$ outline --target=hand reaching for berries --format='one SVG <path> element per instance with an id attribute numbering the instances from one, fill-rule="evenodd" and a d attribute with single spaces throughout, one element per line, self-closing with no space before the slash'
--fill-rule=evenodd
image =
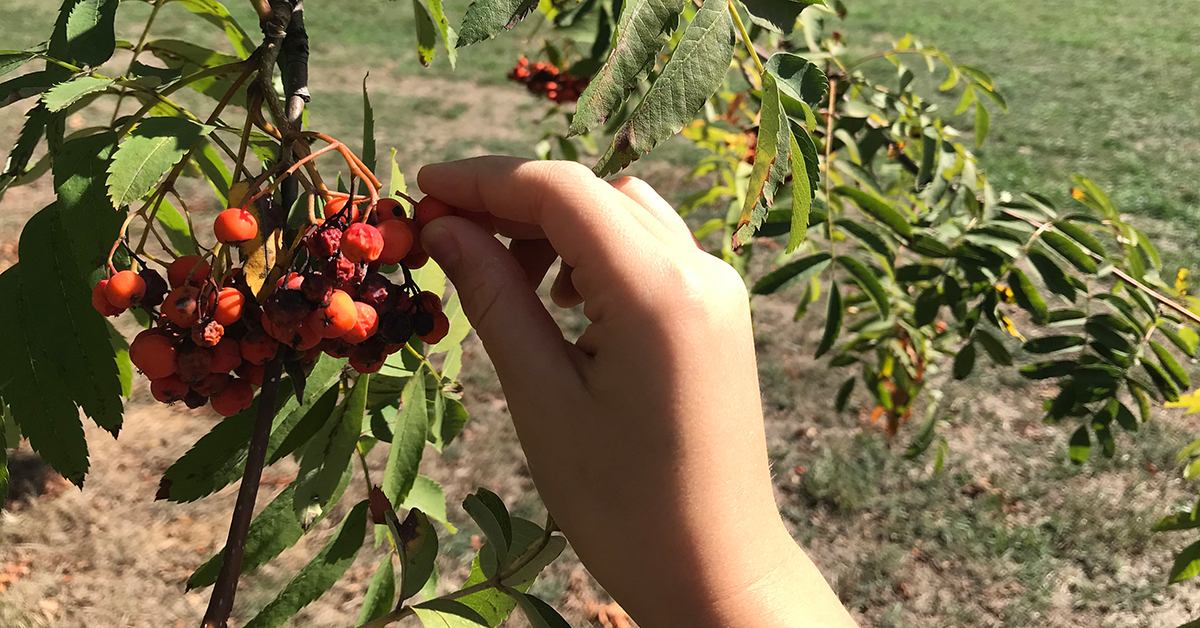
<path id="1" fill-rule="evenodd" d="M 428 222 L 420 235 L 424 248 L 445 270 L 459 292 L 466 313 L 494 363 L 537 486 L 549 510 L 588 569 L 643 627 L 846 627 L 855 625 L 812 563 L 790 538 L 776 509 L 771 486 L 747 297 L 741 278 L 729 266 L 698 249 L 684 221 L 648 185 L 631 178 L 605 184 L 580 164 L 485 157 L 425 167 L 417 179 L 424 193 L 466 212 Z M 559 305 L 582 303 L 590 325 L 575 343 L 567 342 L 534 290 L 557 255 L 565 266 L 551 294 Z M 514 240 L 507 249 L 492 236 L 491 225 Z"/>

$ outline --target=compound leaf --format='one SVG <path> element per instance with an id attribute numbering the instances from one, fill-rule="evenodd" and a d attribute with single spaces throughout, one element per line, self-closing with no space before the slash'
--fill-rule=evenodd
<path id="1" fill-rule="evenodd" d="M 512 28 L 538 6 L 538 0 L 475 0 L 468 7 L 459 31 L 457 46 L 462 47 L 483 41 L 494 37 L 501 32 Z"/>

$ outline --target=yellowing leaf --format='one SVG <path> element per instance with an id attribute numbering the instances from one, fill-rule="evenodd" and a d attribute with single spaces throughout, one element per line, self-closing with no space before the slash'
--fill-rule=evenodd
<path id="1" fill-rule="evenodd" d="M 1173 402 L 1169 401 L 1165 403 L 1165 407 L 1171 407 L 1186 408 L 1185 414 L 1191 414 L 1200 412 L 1200 389 L 1189 394 L 1180 396 L 1178 400 Z"/>
<path id="2" fill-rule="evenodd" d="M 1004 315 L 1001 315 L 1000 320 L 1006 332 L 1024 342 L 1027 340 L 1017 329 L 1011 319 Z"/>

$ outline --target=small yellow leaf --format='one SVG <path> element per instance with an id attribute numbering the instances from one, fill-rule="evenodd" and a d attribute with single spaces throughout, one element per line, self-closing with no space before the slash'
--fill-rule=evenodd
<path id="1" fill-rule="evenodd" d="M 1186 408 L 1185 414 L 1191 414 L 1200 412 L 1200 390 L 1186 395 L 1180 396 L 1178 401 L 1165 403 L 1165 407 L 1173 407 Z"/>
<path id="2" fill-rule="evenodd" d="M 1011 319 L 1004 315 L 1001 315 L 1000 320 L 1006 332 L 1024 342 L 1027 340 L 1017 329 Z"/>
<path id="3" fill-rule="evenodd" d="M 1186 295 L 1190 284 L 1188 279 L 1189 271 L 1187 268 L 1179 268 L 1175 281 L 1175 288 L 1177 293 L 1181 295 Z"/>
<path id="4" fill-rule="evenodd" d="M 1081 188 L 1072 187 L 1071 190 L 1071 197 L 1077 200 L 1081 200 L 1085 198 L 1085 193 Z"/>

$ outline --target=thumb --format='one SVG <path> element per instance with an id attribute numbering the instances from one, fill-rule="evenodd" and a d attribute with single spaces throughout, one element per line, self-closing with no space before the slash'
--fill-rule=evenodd
<path id="1" fill-rule="evenodd" d="M 567 353 L 568 344 L 561 331 L 540 300 L 520 264 L 503 244 L 470 220 L 455 216 L 446 216 L 430 222 L 421 232 L 421 244 L 444 271 L 457 290 L 464 312 L 481 339 L 506 389 L 513 386 L 522 391 L 540 390 L 551 382 L 561 382 L 561 377 L 578 373 Z"/>

